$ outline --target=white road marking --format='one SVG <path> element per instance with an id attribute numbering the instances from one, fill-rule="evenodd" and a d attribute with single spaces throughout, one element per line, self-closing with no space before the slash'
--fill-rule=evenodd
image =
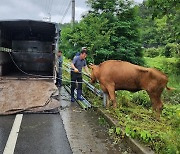
<path id="1" fill-rule="evenodd" d="M 6 144 L 3 154 L 13 154 L 14 152 L 15 147 L 19 131 L 21 125 L 22 117 L 23 119 L 23 114 L 17 114 L 14 121 L 11 131 Z"/>

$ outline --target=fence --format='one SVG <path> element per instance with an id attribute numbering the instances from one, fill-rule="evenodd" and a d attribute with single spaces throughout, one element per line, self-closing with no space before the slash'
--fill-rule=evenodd
<path id="1" fill-rule="evenodd" d="M 83 82 L 89 90 L 93 92 L 93 93 L 104 100 L 102 102 L 103 106 L 106 106 L 106 102 L 107 98 L 105 93 L 103 93 L 103 91 L 98 89 L 89 83 L 87 80 L 83 79 Z M 85 99 L 82 101 L 77 101 L 83 109 L 86 109 L 91 107 L 91 105 L 86 98 L 82 96 Z M 64 62 L 63 65 L 63 70 L 68 73 L 70 74 L 71 70 L 70 69 L 70 64 Z M 66 85 L 64 86 L 66 90 L 70 93 L 70 86 L 68 85 Z M 91 77 L 87 74 L 83 72 L 81 73 L 88 78 L 89 78 Z M 77 95 L 77 91 L 75 89 L 75 99 L 77 98 L 76 95 Z M 68 81 L 68 78 L 64 77 L 65 80 L 63 81 Z M 69 84 L 71 82 L 70 80 Z"/>

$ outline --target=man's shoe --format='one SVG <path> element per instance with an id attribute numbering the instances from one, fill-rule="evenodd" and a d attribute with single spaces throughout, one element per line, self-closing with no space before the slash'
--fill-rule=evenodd
<path id="1" fill-rule="evenodd" d="M 77 100 L 83 101 L 84 99 L 82 97 L 82 90 L 78 89 L 77 92 Z"/>
<path id="2" fill-rule="evenodd" d="M 73 96 L 71 99 L 71 102 L 75 102 L 75 100 Z"/>
<path id="3" fill-rule="evenodd" d="M 85 99 L 81 97 L 80 97 L 76 99 L 82 101 Z"/>

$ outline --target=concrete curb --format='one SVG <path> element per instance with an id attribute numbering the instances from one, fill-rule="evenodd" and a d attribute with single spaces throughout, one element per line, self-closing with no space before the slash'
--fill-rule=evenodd
<path id="1" fill-rule="evenodd" d="M 151 148 L 146 147 L 140 143 L 138 143 L 140 142 L 136 140 L 129 137 L 130 136 L 125 136 L 125 141 L 128 145 L 129 146 L 131 147 L 133 151 L 139 154 L 155 154 L 155 152 L 150 149 Z M 101 109 L 96 107 L 93 107 L 93 109 L 97 111 L 100 115 L 104 117 L 111 127 L 112 126 L 117 126 L 118 121 L 116 121 L 116 120 L 112 118 L 108 115 Z"/>

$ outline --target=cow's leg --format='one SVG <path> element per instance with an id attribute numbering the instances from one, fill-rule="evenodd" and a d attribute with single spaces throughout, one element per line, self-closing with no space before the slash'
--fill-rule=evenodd
<path id="1" fill-rule="evenodd" d="M 107 102 L 105 103 L 107 103 L 106 107 L 109 108 L 110 104 L 110 98 L 109 94 L 105 95 L 107 96 L 107 100 L 106 98 Z"/>
<path id="2" fill-rule="evenodd" d="M 148 94 L 149 94 L 152 105 L 153 110 L 156 112 L 158 120 L 160 117 L 160 115 L 162 110 L 163 104 L 161 100 L 161 95 L 162 91 L 158 91 L 154 92 L 148 92 Z"/>
<path id="3" fill-rule="evenodd" d="M 109 84 L 107 87 L 107 88 L 109 95 L 110 99 L 113 103 L 113 108 L 116 108 L 117 106 L 117 104 L 115 96 L 115 85 L 113 84 Z"/>

